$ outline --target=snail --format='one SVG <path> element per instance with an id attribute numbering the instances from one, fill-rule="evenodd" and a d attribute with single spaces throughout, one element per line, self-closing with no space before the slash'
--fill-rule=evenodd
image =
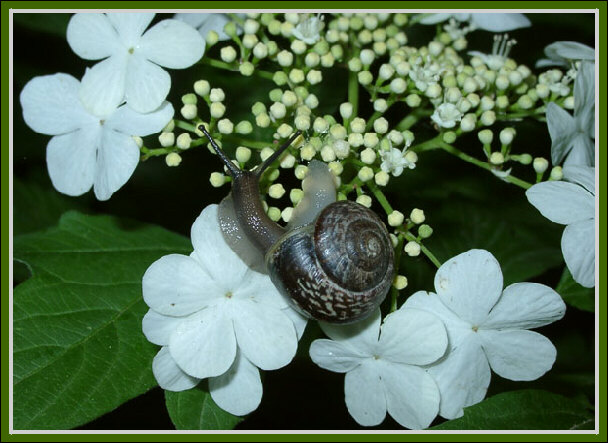
<path id="1" fill-rule="evenodd" d="M 278 158 L 301 133 L 297 131 L 290 139 L 261 164 L 251 171 L 242 170 L 231 161 L 213 139 L 203 124 L 198 129 L 203 132 L 222 161 L 232 179 L 231 193 L 220 203 L 218 214 L 220 227 L 228 244 L 250 267 L 261 272 L 267 272 L 280 293 L 287 297 L 293 307 L 305 316 L 332 323 L 349 323 L 363 318 L 372 313 L 386 297 L 394 276 L 394 255 L 391 241 L 385 225 L 373 211 L 353 201 L 336 201 L 336 191 L 333 176 L 325 163 L 313 160 L 308 166 L 308 174 L 303 181 L 304 196 L 296 207 L 288 224 L 285 228 L 272 221 L 265 212 L 259 194 L 259 181 L 264 170 Z"/>

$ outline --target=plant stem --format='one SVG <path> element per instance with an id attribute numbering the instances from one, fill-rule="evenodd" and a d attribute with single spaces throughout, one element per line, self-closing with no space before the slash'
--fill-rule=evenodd
<path id="1" fill-rule="evenodd" d="M 405 238 L 409 241 L 413 241 L 417 242 L 420 246 L 421 250 L 430 261 L 438 268 L 442 265 L 441 263 L 434 255 L 429 249 L 420 242 L 418 240 L 411 232 L 405 232 L 404 234 Z"/>
<path id="2" fill-rule="evenodd" d="M 232 64 L 227 63 L 220 60 L 213 59 L 208 57 L 202 57 L 201 63 L 215 68 L 222 69 L 234 72 L 238 72 L 238 68 Z M 274 74 L 270 72 L 261 70 L 256 68 L 254 71 L 255 74 L 262 78 L 272 80 Z"/>
<path id="3" fill-rule="evenodd" d="M 358 79 L 357 77 L 357 73 L 349 70 L 348 89 L 348 101 L 353 107 L 353 111 L 352 116 L 356 116 L 358 113 L 359 89 Z"/>

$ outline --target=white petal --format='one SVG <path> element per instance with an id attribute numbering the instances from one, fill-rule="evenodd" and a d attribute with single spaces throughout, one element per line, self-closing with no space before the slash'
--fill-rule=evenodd
<path id="1" fill-rule="evenodd" d="M 297 349 L 297 335 L 292 321 L 279 309 L 262 305 L 249 300 L 234 300 L 233 320 L 234 328 L 238 344 L 244 355 L 254 364 L 263 370 L 273 370 L 287 365 L 293 358 Z"/>
<path id="2" fill-rule="evenodd" d="M 134 110 L 140 113 L 146 113 L 154 111 L 163 103 L 169 92 L 171 85 L 171 79 L 169 74 L 157 65 L 136 54 L 134 54 L 129 57 L 125 80 L 125 98 L 129 106 Z"/>
<path id="3" fill-rule="evenodd" d="M 87 69 L 82 79 L 79 95 L 82 102 L 87 110 L 96 116 L 104 118 L 112 114 L 124 99 L 127 62 L 127 55 L 114 55 L 98 63 L 90 69 Z"/>
<path id="4" fill-rule="evenodd" d="M 151 309 L 144 315 L 142 322 L 142 330 L 147 339 L 151 342 L 158 345 L 164 346 L 169 344 L 170 336 L 182 319 L 181 317 L 173 317 L 160 314 Z"/>
<path id="5" fill-rule="evenodd" d="M 463 416 L 463 408 L 480 402 L 485 396 L 491 377 L 491 371 L 486 357 L 477 339 L 476 334 L 471 333 L 468 338 L 452 348 L 447 356 L 438 363 L 427 369 L 438 385 L 441 397 L 439 414 L 444 418 L 451 419 Z"/>
<path id="6" fill-rule="evenodd" d="M 564 166 L 563 171 L 564 177 L 567 181 L 578 184 L 582 186 L 592 194 L 595 195 L 595 168 L 588 166 L 576 166 Z"/>
<path id="7" fill-rule="evenodd" d="M 565 166 L 594 166 L 595 160 L 594 144 L 591 138 L 586 133 L 578 132 L 571 139 L 571 149 L 563 164 Z"/>
<path id="8" fill-rule="evenodd" d="M 546 114 L 548 129 L 552 142 L 551 154 L 552 158 L 552 163 L 556 165 L 560 164 L 571 148 L 572 143 L 572 139 L 577 131 L 575 123 L 574 117 L 561 107 L 552 102 L 547 105 Z"/>
<path id="9" fill-rule="evenodd" d="M 374 313 L 362 320 L 349 324 L 333 324 L 322 322 L 318 323 L 327 336 L 334 340 L 349 346 L 354 349 L 358 349 L 363 354 L 369 356 L 373 356 L 378 348 L 378 341 L 380 333 L 380 327 L 381 317 L 380 310 L 376 309 Z"/>
<path id="10" fill-rule="evenodd" d="M 100 200 L 108 200 L 112 194 L 122 187 L 130 178 L 139 162 L 139 156 L 140 152 L 134 140 L 131 136 L 125 135 L 108 128 L 102 131 L 101 143 L 97 155 L 97 163 L 94 187 L 96 197 Z"/>
<path id="11" fill-rule="evenodd" d="M 585 122 L 594 118 L 595 98 L 595 65 L 591 62 L 582 62 L 579 69 L 575 80 L 574 89 L 574 98 L 575 102 L 574 113 L 575 117 L 580 116 L 583 122 Z"/>
<path id="12" fill-rule="evenodd" d="M 593 217 L 595 212 L 594 205 L 594 199 L 590 193 L 580 186 L 571 183 L 563 182 L 543 182 L 534 185 L 526 191 L 526 196 L 531 204 L 537 208 L 543 216 L 556 223 L 565 224 L 569 224 L 581 220 L 589 219 Z"/>
<path id="13" fill-rule="evenodd" d="M 423 15 L 423 16 L 419 21 L 419 23 L 424 24 L 436 24 L 447 20 L 453 16 L 455 15 L 451 13 L 426 13 L 421 15 Z"/>
<path id="14" fill-rule="evenodd" d="M 204 378 L 222 375 L 228 370 L 234 361 L 237 352 L 236 341 L 231 321 L 219 307 L 208 307 L 182 321 L 170 337 L 169 348 L 172 356 L 182 370 L 193 377 Z"/>
<path id="15" fill-rule="evenodd" d="M 118 32 L 121 41 L 125 48 L 130 48 L 136 46 L 139 42 L 142 35 L 156 14 L 152 13 L 122 13 L 108 13 L 107 16 L 109 20 Z"/>
<path id="16" fill-rule="evenodd" d="M 324 339 L 318 339 L 312 342 L 309 352 L 311 358 L 313 362 L 322 368 L 333 372 L 344 373 L 352 370 L 362 363 L 364 359 L 371 357 L 348 344 L 340 342 Z"/>
<path id="17" fill-rule="evenodd" d="M 248 299 L 265 306 L 271 306 L 280 309 L 288 308 L 287 300 L 278 291 L 270 279 L 268 275 L 264 274 L 248 269 L 242 276 L 240 286 L 233 290 L 234 297 L 238 299 Z"/>
<path id="18" fill-rule="evenodd" d="M 53 137 L 47 145 L 46 158 L 49 175 L 54 187 L 60 192 L 72 196 L 82 195 L 92 187 L 95 178 L 97 148 L 99 143 L 99 131 L 91 127 L 82 129 L 66 134 Z"/>
<path id="19" fill-rule="evenodd" d="M 142 280 L 143 299 L 153 309 L 161 314 L 175 316 L 183 316 L 191 314 L 205 307 L 216 298 L 224 296 L 215 286 L 207 274 L 196 261 L 189 257 L 177 254 L 171 254 L 161 258 L 152 264 L 146 271 Z"/>
<path id="20" fill-rule="evenodd" d="M 593 219 L 576 222 L 567 226 L 563 234 L 561 244 L 562 252 L 566 263 L 575 281 L 585 287 L 591 288 L 595 286 L 595 224 Z"/>
<path id="21" fill-rule="evenodd" d="M 181 391 L 189 389 L 197 385 L 200 381 L 200 379 L 190 376 L 181 370 L 177 365 L 171 356 L 167 347 L 162 347 L 153 360 L 152 367 L 153 373 L 160 387 L 170 391 Z"/>
<path id="22" fill-rule="evenodd" d="M 258 368 L 251 363 L 239 352 L 234 362 L 228 371 L 224 374 L 218 377 L 209 378 L 209 390 L 212 398 L 217 405 L 224 410 L 234 415 L 241 416 L 254 411 L 259 406 L 262 397 L 263 389 Z"/>
<path id="23" fill-rule="evenodd" d="M 502 273 L 499 264 L 492 254 L 484 250 L 471 250 L 452 258 L 443 264 L 437 272 L 434 281 L 436 292 L 444 304 L 453 311 L 462 319 L 476 325 L 482 322 L 498 299 L 502 291 L 503 283 Z"/>
<path id="24" fill-rule="evenodd" d="M 530 20 L 523 14 L 517 13 L 471 13 L 471 22 L 481 29 L 493 32 L 502 32 L 530 26 L 531 24 Z"/>
<path id="25" fill-rule="evenodd" d="M 133 110 L 128 106 L 124 105 L 120 107 L 113 113 L 111 117 L 106 120 L 105 126 L 127 135 L 145 136 L 160 132 L 169 122 L 173 118 L 174 110 L 171 103 L 164 101 L 159 108 L 152 112 L 144 114 L 139 113 Z"/>
<path id="26" fill-rule="evenodd" d="M 560 319 L 564 316 L 566 307 L 560 295 L 548 286 L 536 283 L 516 283 L 507 287 L 485 321 L 479 326 L 484 329 L 529 329 L 544 326 Z"/>
<path id="27" fill-rule="evenodd" d="M 231 38 L 223 31 L 225 24 L 232 20 L 227 15 L 220 13 L 202 13 L 200 14 L 176 14 L 175 18 L 182 19 L 177 17 L 179 15 L 183 16 L 186 15 L 191 15 L 200 16 L 197 20 L 198 24 L 189 23 L 194 27 L 198 29 L 198 31 L 204 39 L 211 30 L 217 32 L 220 41 L 231 40 Z M 237 24 L 237 34 L 241 34 L 242 30 Z"/>
<path id="28" fill-rule="evenodd" d="M 545 53 L 551 53 L 563 58 L 573 60 L 594 60 L 595 56 L 595 52 L 594 49 L 588 46 L 577 42 L 569 41 L 559 41 L 548 45 L 545 49 Z"/>
<path id="29" fill-rule="evenodd" d="M 213 15 L 210 13 L 176 13 L 173 17 L 174 19 L 182 21 L 195 28 L 201 25 L 207 20 L 208 16 Z M 222 15 L 221 13 L 216 15 Z"/>
<path id="30" fill-rule="evenodd" d="M 372 360 L 368 360 L 366 363 L 347 373 L 345 377 L 345 399 L 348 410 L 350 414 L 360 425 L 367 426 L 373 426 L 381 423 L 384 419 L 386 415 L 386 396 L 384 387 L 378 371 L 378 365 Z"/>
<path id="31" fill-rule="evenodd" d="M 479 329 L 479 336 L 483 344 L 483 348 L 493 371 L 504 378 L 517 381 L 526 381 L 535 380 L 551 369 L 556 357 L 556 350 L 552 343 L 544 336 L 533 331 L 521 330 L 510 330 L 500 331 Z"/>
<path id="32" fill-rule="evenodd" d="M 147 31 L 143 36 L 140 42 L 138 49 L 145 58 L 161 66 L 173 69 L 184 69 L 196 63 L 203 55 L 205 48 L 205 42 L 202 36 L 192 27 L 178 20 L 167 19 L 160 22 Z"/>
<path id="33" fill-rule="evenodd" d="M 391 361 L 415 365 L 424 365 L 432 363 L 441 357 L 446 350 L 448 342 L 447 334 L 444 326 L 440 319 L 434 315 L 423 310 L 403 307 L 388 315 L 385 319 L 381 329 L 380 344 L 379 351 L 382 357 Z"/>
<path id="34" fill-rule="evenodd" d="M 408 429 L 423 429 L 428 427 L 437 415 L 439 408 L 440 396 L 438 387 L 432 377 L 423 369 L 418 367 L 400 364 L 383 364 L 381 374 L 385 387 L 388 413 L 400 424 Z"/>
<path id="35" fill-rule="evenodd" d="M 215 280 L 217 285 L 226 292 L 236 290 L 242 287 L 243 280 L 249 269 L 230 248 L 225 241 L 220 230 L 217 216 L 218 212 L 218 205 L 209 205 L 202 212 L 192 225 L 191 232 L 191 238 L 196 258 Z"/>
<path id="36" fill-rule="evenodd" d="M 287 307 L 282 309 L 285 315 L 287 315 L 293 323 L 296 330 L 298 340 L 301 339 L 306 327 L 308 319 L 303 316 L 297 312 L 293 309 Z"/>
<path id="37" fill-rule="evenodd" d="M 20 101 L 23 111 L 23 116 L 27 125 L 35 131 L 43 134 L 56 135 L 71 132 L 85 125 L 90 124 L 97 120 L 84 109 L 78 96 L 78 90 L 80 86 L 80 82 L 70 75 L 59 73 L 52 75 L 35 77 L 26 84 L 20 95 Z"/>
<path id="38" fill-rule="evenodd" d="M 79 57 L 89 60 L 99 60 L 125 50 L 120 40 L 117 32 L 105 14 L 99 13 L 77 13 L 72 16 L 67 28 L 67 39 L 68 43 L 72 49 Z"/>

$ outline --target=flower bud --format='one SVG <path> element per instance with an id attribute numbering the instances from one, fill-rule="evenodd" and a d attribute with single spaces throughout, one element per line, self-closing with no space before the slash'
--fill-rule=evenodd
<path id="1" fill-rule="evenodd" d="M 360 157 L 362 162 L 366 164 L 372 164 L 375 162 L 376 158 L 376 153 L 373 149 L 367 148 L 362 151 L 361 150 Z"/>
<path id="2" fill-rule="evenodd" d="M 358 74 L 358 81 L 360 85 L 366 86 L 372 83 L 373 81 L 373 77 L 370 71 L 360 71 Z"/>
<path id="3" fill-rule="evenodd" d="M 212 117 L 216 119 L 222 118 L 224 114 L 226 109 L 223 103 L 219 102 L 212 102 L 209 108 L 211 117 Z"/>
<path id="4" fill-rule="evenodd" d="M 550 180 L 562 180 L 563 176 L 563 171 L 561 166 L 557 166 L 553 167 L 550 173 Z"/>
<path id="5" fill-rule="evenodd" d="M 234 47 L 230 46 L 224 46 L 220 51 L 220 57 L 224 62 L 229 63 L 230 63 L 234 62 L 237 56 L 237 53 Z"/>
<path id="6" fill-rule="evenodd" d="M 406 90 L 407 86 L 407 84 L 403 78 L 398 77 L 398 78 L 393 79 L 390 84 L 390 90 L 394 93 L 398 94 L 402 94 Z"/>
<path id="7" fill-rule="evenodd" d="M 222 88 L 212 88 L 209 95 L 210 101 L 215 102 L 220 102 L 225 100 L 225 94 Z"/>
<path id="8" fill-rule="evenodd" d="M 353 110 L 353 106 L 350 102 L 345 102 L 340 105 L 339 110 L 341 116 L 345 119 L 349 119 L 352 115 Z"/>
<path id="9" fill-rule="evenodd" d="M 321 117 L 317 117 L 314 121 L 313 124 L 313 128 L 316 132 L 321 134 L 326 133 L 328 132 L 329 128 L 329 123 L 325 119 Z"/>
<path id="10" fill-rule="evenodd" d="M 174 167 L 178 166 L 181 162 L 182 160 L 181 156 L 177 153 L 173 152 L 166 155 L 165 160 L 166 164 L 170 167 Z"/>
<path id="11" fill-rule="evenodd" d="M 428 238 L 432 235 L 433 231 L 433 229 L 427 224 L 421 224 L 418 229 L 418 233 L 420 237 L 424 239 Z"/>
<path id="12" fill-rule="evenodd" d="M 202 97 L 208 95 L 210 91 L 210 85 L 208 81 L 204 80 L 199 80 L 194 83 L 194 89 L 195 93 Z"/>
<path id="13" fill-rule="evenodd" d="M 160 145 L 163 147 L 166 147 L 173 146 L 175 142 L 175 137 L 174 133 L 170 132 L 163 132 L 158 137 Z"/>
<path id="14" fill-rule="evenodd" d="M 480 142 L 484 144 L 484 145 L 488 145 L 492 143 L 493 139 L 493 133 L 490 129 L 485 129 L 480 131 L 479 130 L 478 137 L 480 141 Z"/>
<path id="15" fill-rule="evenodd" d="M 363 182 L 369 181 L 370 180 L 374 177 L 374 173 L 372 169 L 368 166 L 364 166 L 359 170 L 358 174 L 358 178 Z"/>
<path id="16" fill-rule="evenodd" d="M 209 180 L 212 186 L 217 188 L 220 187 L 226 183 L 226 176 L 223 174 L 219 172 L 212 172 L 210 176 L 210 180 Z"/>
<path id="17" fill-rule="evenodd" d="M 310 128 L 311 124 L 310 117 L 307 115 L 299 115 L 295 117 L 294 123 L 297 129 L 301 131 L 306 131 Z"/>
<path id="18" fill-rule="evenodd" d="M 277 54 L 277 60 L 280 66 L 284 67 L 288 67 L 292 65 L 293 61 L 293 54 L 287 50 L 283 50 Z"/>
<path id="19" fill-rule="evenodd" d="M 388 173 L 384 171 L 380 171 L 375 174 L 374 179 L 376 184 L 380 186 L 386 186 L 388 183 L 390 177 Z"/>
<path id="20" fill-rule="evenodd" d="M 300 55 L 306 52 L 307 48 L 307 47 L 306 43 L 300 40 L 294 40 L 291 44 L 291 49 L 295 54 Z"/>
<path id="21" fill-rule="evenodd" d="M 415 257 L 419 255 L 421 251 L 421 248 L 419 244 L 414 241 L 410 241 L 404 245 L 404 251 L 408 256 L 412 257 Z"/>
<path id="22" fill-rule="evenodd" d="M 220 133 L 225 134 L 230 134 L 233 132 L 234 128 L 234 124 L 228 119 L 222 119 L 217 123 L 217 127 Z"/>
<path id="23" fill-rule="evenodd" d="M 388 216 L 388 224 L 393 227 L 399 226 L 403 224 L 404 220 L 404 216 L 400 211 L 396 210 L 395 210 L 390 214 Z"/>
<path id="24" fill-rule="evenodd" d="M 401 290 L 408 286 L 408 280 L 405 276 L 401 275 L 396 275 L 393 282 L 393 286 L 398 290 Z"/>
<path id="25" fill-rule="evenodd" d="M 410 215 L 410 219 L 413 223 L 418 224 L 422 224 L 425 220 L 425 215 L 423 210 L 416 208 L 415 208 L 411 211 Z"/>
<path id="26" fill-rule="evenodd" d="M 270 107 L 270 113 L 276 120 L 281 119 L 285 117 L 286 113 L 286 108 L 284 104 L 280 102 L 276 101 Z"/>
<path id="27" fill-rule="evenodd" d="M 365 127 L 366 125 L 365 120 L 359 117 L 355 117 L 350 123 L 350 128 L 353 133 L 357 133 L 361 134 L 365 131 Z"/>
<path id="28" fill-rule="evenodd" d="M 499 165 L 503 164 L 505 160 L 503 154 L 500 152 L 492 152 L 489 159 L 490 163 L 491 163 L 495 165 Z"/>
<path id="29" fill-rule="evenodd" d="M 272 198 L 278 199 L 282 197 L 285 193 L 286 191 L 281 183 L 276 183 L 272 185 L 271 185 L 268 190 L 268 195 Z"/>
<path id="30" fill-rule="evenodd" d="M 362 194 L 357 197 L 356 202 L 368 208 L 370 208 L 372 204 L 372 199 L 369 195 L 363 194 Z"/>
<path id="31" fill-rule="evenodd" d="M 543 173 L 547 170 L 549 162 L 546 159 L 541 157 L 538 157 L 533 159 L 533 167 L 535 171 L 539 174 Z"/>
<path id="32" fill-rule="evenodd" d="M 197 106 L 194 104 L 187 104 L 182 107 L 180 111 L 183 117 L 187 120 L 192 120 L 196 118 L 198 113 Z"/>
<path id="33" fill-rule="evenodd" d="M 321 83 L 323 78 L 322 75 L 321 71 L 316 70 L 312 69 L 306 75 L 306 79 L 311 85 L 315 85 Z"/>
<path id="34" fill-rule="evenodd" d="M 374 121 L 373 126 L 375 132 L 380 134 L 384 134 L 389 131 L 388 130 L 388 122 L 384 117 L 380 117 Z"/>
<path id="35" fill-rule="evenodd" d="M 265 113 L 261 113 L 256 116 L 255 121 L 256 119 L 256 124 L 258 127 L 265 128 L 269 126 L 271 122 L 270 117 Z"/>
<path id="36" fill-rule="evenodd" d="M 261 59 L 266 58 L 268 55 L 268 49 L 267 45 L 261 42 L 259 42 L 254 46 L 253 50 L 253 54 L 256 58 Z"/>
<path id="37" fill-rule="evenodd" d="M 505 128 L 500 132 L 499 136 L 500 140 L 503 145 L 510 145 L 512 142 L 515 135 L 515 130 L 516 129 L 508 127 L 510 128 Z"/>
<path id="38" fill-rule="evenodd" d="M 182 133 L 177 137 L 176 144 L 177 147 L 182 150 L 186 150 L 190 148 L 190 145 L 192 141 L 189 133 Z"/>

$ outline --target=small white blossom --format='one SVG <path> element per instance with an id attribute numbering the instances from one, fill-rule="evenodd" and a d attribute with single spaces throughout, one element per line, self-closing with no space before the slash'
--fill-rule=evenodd
<path id="1" fill-rule="evenodd" d="M 499 263 L 489 252 L 482 250 L 472 250 L 454 257 L 443 264 L 436 273 L 434 284 L 436 293 L 420 291 L 409 297 L 403 305 L 408 309 L 414 308 L 429 312 L 440 318 L 447 329 L 449 344 L 447 353 L 440 361 L 427 369 L 439 386 L 441 396 L 440 415 L 450 420 L 463 415 L 463 408 L 480 402 L 485 396 L 491 377 L 491 369 L 502 377 L 518 381 L 535 380 L 548 371 L 555 361 L 556 349 L 547 338 L 528 329 L 540 327 L 562 318 L 565 312 L 565 305 L 558 293 L 547 286 L 535 283 L 514 283 L 503 290 L 503 278 Z"/>
<path id="2" fill-rule="evenodd" d="M 561 248 L 566 263 L 575 281 L 586 287 L 593 287 L 595 283 L 595 168 L 591 167 L 573 165 L 562 167 L 563 177 L 570 182 L 553 181 L 536 184 L 526 191 L 527 198 L 544 216 L 553 222 L 566 225 L 561 242 Z"/>
<path id="3" fill-rule="evenodd" d="M 454 103 L 443 103 L 437 107 L 434 112 L 431 116 L 431 119 L 439 126 L 443 128 L 452 128 L 456 126 L 456 122 L 459 122 L 462 118 L 463 114 Z"/>
<path id="4" fill-rule="evenodd" d="M 93 114 L 82 105 L 78 95 L 81 83 L 70 75 L 59 73 L 52 75 L 36 77 L 29 81 L 21 92 L 20 98 L 24 119 L 28 126 L 37 132 L 53 136 L 47 146 L 46 158 L 49 174 L 54 187 L 60 192 L 73 196 L 81 195 L 94 187 L 95 196 L 100 200 L 107 200 L 130 178 L 139 162 L 140 152 L 133 135 L 144 136 L 159 132 L 172 119 L 174 111 L 170 103 L 164 102 L 155 112 L 141 115 L 125 105 L 109 110 L 102 114 Z"/>
<path id="5" fill-rule="evenodd" d="M 193 225 L 191 234 L 194 251 L 189 255 L 172 254 L 163 257 L 152 264 L 144 275 L 142 283 L 144 300 L 150 308 L 143 320 L 143 331 L 150 342 L 163 346 L 153 361 L 153 373 L 163 389 L 179 391 L 194 387 L 201 379 L 209 378 L 209 391 L 214 401 L 222 408 L 235 415 L 244 415 L 256 409 L 262 397 L 262 386 L 258 369 L 271 370 L 286 366 L 295 355 L 298 338 L 306 322 L 289 308 L 267 276 L 251 270 L 227 245 L 219 228 L 217 204 L 204 209 Z"/>
<path id="6" fill-rule="evenodd" d="M 592 166 L 596 163 L 594 156 L 595 152 L 593 139 L 595 135 L 595 96 L 594 65 L 589 62 L 583 62 L 581 66 L 574 85 L 574 95 L 575 105 L 573 115 L 552 102 L 546 106 L 547 123 L 552 142 L 551 154 L 553 164 L 558 166 L 563 160 L 565 165 L 581 165 Z"/>
<path id="7" fill-rule="evenodd" d="M 425 15 L 418 21 L 423 24 L 436 24 L 453 18 L 460 22 L 468 22 L 472 27 L 493 32 L 502 32 L 530 26 L 531 23 L 524 14 L 516 13 L 430 13 Z"/>
<path id="8" fill-rule="evenodd" d="M 363 321 L 344 326 L 321 323 L 322 330 L 331 338 L 315 340 L 310 346 L 310 356 L 317 365 L 332 372 L 346 373 L 344 384 L 345 400 L 350 415 L 362 426 L 372 426 L 382 423 L 387 412 L 402 426 L 413 429 L 427 428 L 438 413 L 439 395 L 435 382 L 421 366 L 432 363 L 442 356 L 446 348 L 447 339 L 444 327 L 435 316 L 416 309 L 406 309 L 402 308 L 385 317 L 382 327 L 379 310 Z"/>
<path id="9" fill-rule="evenodd" d="M 504 65 L 512 47 L 516 44 L 516 40 L 510 39 L 507 34 L 502 35 L 495 35 L 491 54 L 485 54 L 478 51 L 469 51 L 468 54 L 470 55 L 479 57 L 490 70 L 499 71 Z M 506 84 L 508 85 L 508 78 Z"/>
<path id="10" fill-rule="evenodd" d="M 390 148 L 389 150 L 380 152 L 382 160 L 381 167 L 382 171 L 389 173 L 396 177 L 401 175 L 405 167 L 412 169 L 416 167 L 415 163 L 407 159 L 407 150 L 400 150 L 396 148 Z"/>
<path id="11" fill-rule="evenodd" d="M 294 37 L 310 45 L 316 43 L 320 38 L 320 33 L 323 27 L 323 19 L 321 14 L 317 14 L 316 16 L 310 16 L 307 14 L 303 14 L 295 28 L 293 28 L 291 32 Z"/>
<path id="12" fill-rule="evenodd" d="M 137 112 L 145 113 L 153 111 L 159 107 L 168 95 L 171 84 L 171 77 L 162 67 L 174 69 L 184 69 L 194 64 L 203 56 L 205 45 L 203 38 L 190 26 L 180 21 L 170 19 L 161 21 L 145 32 L 155 14 L 151 13 L 77 13 L 70 20 L 67 31 L 67 40 L 74 53 L 87 60 L 103 60 L 85 72 L 79 93 L 82 101 L 86 108 L 96 115 L 109 113 L 124 101 Z"/>
<path id="13" fill-rule="evenodd" d="M 174 16 L 175 19 L 184 22 L 197 29 L 201 36 L 205 39 L 209 31 L 215 31 L 218 35 L 220 41 L 230 40 L 232 38 L 223 31 L 225 24 L 233 20 L 226 14 L 222 13 L 176 13 Z M 245 18 L 247 14 L 241 13 L 234 14 L 241 18 Z M 244 31 L 237 24 L 237 33 L 240 34 Z"/>

